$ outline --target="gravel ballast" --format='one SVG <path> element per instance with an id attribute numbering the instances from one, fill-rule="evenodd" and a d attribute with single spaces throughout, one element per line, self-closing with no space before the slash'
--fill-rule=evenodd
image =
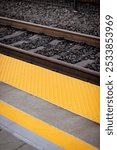
<path id="1" fill-rule="evenodd" d="M 100 36 L 100 9 L 99 5 L 96 5 L 84 3 L 78 3 L 78 6 L 77 11 L 74 11 L 73 7 L 64 7 L 49 5 L 42 5 L 39 1 L 39 0 L 34 1 L 28 0 L 30 1 L 16 0 L 0 0 L 0 16 L 6 17 L 23 20 L 35 23 L 40 23 L 38 24 L 46 25 L 63 29 L 67 29 L 67 30 L 79 32 L 92 35 L 99 36 Z"/>

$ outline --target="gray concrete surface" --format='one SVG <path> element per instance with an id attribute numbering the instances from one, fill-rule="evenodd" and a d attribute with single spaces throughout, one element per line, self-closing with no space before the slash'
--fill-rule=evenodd
<path id="1" fill-rule="evenodd" d="M 10 133 L 8 131 L 4 130 L 0 127 L 0 150 L 37 150 L 37 149 L 27 144 L 14 136 Z"/>
<path id="2" fill-rule="evenodd" d="M 85 118 L 68 111 L 64 109 L 54 105 L 46 101 L 31 95 L 27 93 L 12 87 L 13 86 L 10 86 L 1 82 L 0 85 L 0 99 L 1 99 L 6 102 L 32 115 L 37 118 L 46 122 L 66 132 L 85 141 L 86 142 L 99 148 L 100 142 L 99 144 L 100 138 L 100 128 L 99 124 L 96 123 Z"/>
<path id="3" fill-rule="evenodd" d="M 80 66 L 84 67 L 88 64 L 90 64 L 94 62 L 94 60 L 93 60 L 87 59 L 89 60 L 85 60 L 80 62 L 76 64 L 76 66 Z"/>

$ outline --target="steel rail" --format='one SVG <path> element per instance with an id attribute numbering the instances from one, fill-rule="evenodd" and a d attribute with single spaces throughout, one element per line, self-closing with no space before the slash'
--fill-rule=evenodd
<path id="1" fill-rule="evenodd" d="M 97 46 L 99 47 L 100 45 L 100 38 L 96 36 L 89 35 L 76 32 L 60 29 L 48 26 L 37 24 L 29 22 L 13 19 L 8 18 L 4 17 L 0 17 L 0 24 L 5 25 L 9 25 L 19 29 L 26 29 L 26 30 L 38 33 L 40 32 L 43 33 L 53 36 L 62 37 L 69 40 L 79 42 L 79 41 L 84 42 L 90 45 Z"/>
<path id="2" fill-rule="evenodd" d="M 70 76 L 81 79 L 82 80 L 93 83 L 94 84 L 99 85 L 100 81 L 100 74 L 97 72 L 86 68 L 80 67 L 82 66 L 77 66 L 61 61 L 38 54 L 23 50 L 23 49 L 18 48 L 8 45 L 7 45 L 0 43 L 0 53 L 22 60 L 33 64 L 47 68 L 58 72 L 63 73 Z"/>

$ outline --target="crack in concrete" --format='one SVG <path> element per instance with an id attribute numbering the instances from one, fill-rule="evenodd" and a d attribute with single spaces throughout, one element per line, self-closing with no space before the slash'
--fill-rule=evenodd
<path id="1" fill-rule="evenodd" d="M 25 143 L 23 143 L 23 144 L 19 146 L 15 149 L 13 150 L 17 150 L 21 148 L 25 145 L 27 144 Z"/>

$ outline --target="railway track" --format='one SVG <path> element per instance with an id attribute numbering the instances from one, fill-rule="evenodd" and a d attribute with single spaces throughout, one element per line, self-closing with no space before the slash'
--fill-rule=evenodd
<path id="1" fill-rule="evenodd" d="M 99 67 L 98 65 L 98 70 L 94 69 L 96 64 L 95 59 L 99 62 L 99 38 L 94 36 L 91 36 L 83 34 L 55 28 L 36 24 L 23 21 L 22 21 L 0 17 L 0 22 L 1 26 L 0 31 L 1 32 L 0 37 L 0 53 L 2 53 L 34 64 L 43 66 L 47 68 L 73 76 L 89 82 L 94 83 L 99 85 Z"/>

